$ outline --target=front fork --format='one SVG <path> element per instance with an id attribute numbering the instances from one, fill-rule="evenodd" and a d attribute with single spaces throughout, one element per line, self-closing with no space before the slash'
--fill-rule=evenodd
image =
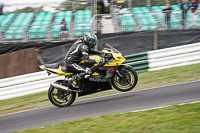
<path id="1" fill-rule="evenodd" d="M 118 77 L 123 78 L 125 77 L 121 74 L 120 73 L 117 69 L 116 72 L 118 76 Z"/>
<path id="2" fill-rule="evenodd" d="M 120 69 L 116 70 L 117 78 L 117 82 L 120 82 L 120 80 L 126 80 L 126 76 L 123 74 L 128 72 L 124 69 L 122 68 L 118 68 Z M 127 67 L 129 67 L 128 65 Z"/>

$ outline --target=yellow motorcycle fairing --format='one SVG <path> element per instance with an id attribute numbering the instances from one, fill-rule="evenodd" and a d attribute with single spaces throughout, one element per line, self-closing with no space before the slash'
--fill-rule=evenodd
<path id="1" fill-rule="evenodd" d="M 111 53 L 115 59 L 111 62 L 108 64 L 103 65 L 106 67 L 111 66 L 120 66 L 126 59 L 121 55 L 114 52 L 110 50 L 101 50 L 105 53 Z M 101 57 L 97 55 L 90 55 L 89 58 L 92 59 L 100 59 Z M 94 64 L 94 66 L 92 68 L 98 65 L 98 63 Z M 80 63 L 84 63 L 84 59 L 83 61 L 82 59 Z"/>
<path id="2" fill-rule="evenodd" d="M 64 76 L 73 75 L 74 73 L 67 70 L 69 72 L 66 72 L 62 71 L 62 66 L 60 66 L 60 64 L 58 69 L 52 68 L 48 68 L 44 66 L 46 65 L 40 65 L 42 66 L 38 66 L 43 70 L 49 72 L 47 73 L 52 73 L 60 76 Z M 93 75 L 94 76 L 96 76 L 101 75 L 95 72 Z"/>
<path id="3" fill-rule="evenodd" d="M 104 67 L 115 66 L 120 66 L 126 59 L 121 55 L 116 53 L 111 50 L 103 50 L 104 53 L 111 53 L 113 55 L 114 59 L 113 61 L 108 64 L 105 64 Z M 38 66 L 43 70 L 49 72 L 47 73 L 51 73 L 61 76 L 66 76 L 75 74 L 67 70 L 65 73 L 62 69 L 62 66 L 59 65 L 59 68 L 48 68 L 44 66 L 46 65 L 40 65 L 42 66 Z M 89 58 L 92 59 L 100 59 L 101 57 L 97 55 L 90 55 Z M 95 72 L 93 75 L 94 76 L 96 76 L 101 75 Z M 83 61 L 85 60 L 82 60 L 81 59 L 80 64 L 85 62 Z M 96 63 L 92 68 L 98 65 L 98 63 Z"/>
<path id="4" fill-rule="evenodd" d="M 67 73 L 62 71 L 62 66 L 60 66 L 60 64 L 58 69 L 52 68 L 48 68 L 44 66 L 46 65 L 43 65 L 39 66 L 40 68 L 48 72 L 48 73 L 52 73 L 60 76 L 66 76 L 75 74 L 71 72 L 67 72 Z"/>

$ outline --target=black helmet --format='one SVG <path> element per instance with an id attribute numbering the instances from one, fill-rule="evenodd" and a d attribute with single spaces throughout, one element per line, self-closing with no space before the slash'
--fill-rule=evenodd
<path id="1" fill-rule="evenodd" d="M 89 34 L 85 34 L 83 37 L 83 40 L 90 48 L 95 49 L 96 45 L 98 42 L 97 36 L 94 34 L 93 35 Z"/>

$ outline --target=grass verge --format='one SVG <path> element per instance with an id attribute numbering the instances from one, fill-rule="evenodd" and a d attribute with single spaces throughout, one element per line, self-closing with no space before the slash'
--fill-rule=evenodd
<path id="1" fill-rule="evenodd" d="M 200 69 L 200 64 L 193 64 L 195 65 L 191 65 L 185 66 L 172 68 L 160 70 L 158 71 L 147 72 L 138 74 L 139 78 L 139 81 L 137 85 L 133 91 L 136 90 L 144 89 L 149 88 L 163 86 L 173 84 L 186 82 L 200 80 L 200 74 L 199 67 Z M 48 99 L 47 92 L 40 92 L 42 93 L 38 93 L 24 96 L 0 101 L 0 114 L 2 114 L 17 111 L 34 108 L 38 108 L 52 105 L 49 101 Z M 81 100 L 91 98 L 108 95 L 112 94 L 121 93 L 114 89 L 107 91 L 89 95 L 78 98 L 78 100 Z"/>
<path id="2" fill-rule="evenodd" d="M 48 133 L 57 133 L 55 132 L 63 133 L 67 132 L 68 133 L 96 133 L 94 132 L 101 133 L 128 133 L 132 132 L 139 133 L 199 133 L 200 129 L 200 103 L 196 103 L 194 104 L 176 105 L 159 109 L 154 109 L 146 111 L 134 112 L 129 112 L 121 114 L 115 114 L 105 115 L 95 118 L 88 118 L 81 120 L 60 123 L 53 125 L 48 125 L 43 128 L 36 128 L 28 129 L 20 131 L 16 131 L 13 133 Z"/>

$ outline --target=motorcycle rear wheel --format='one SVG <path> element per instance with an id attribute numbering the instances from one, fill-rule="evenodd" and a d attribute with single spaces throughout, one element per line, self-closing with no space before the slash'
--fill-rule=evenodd
<path id="1" fill-rule="evenodd" d="M 117 74 L 117 73 L 113 75 L 112 79 L 111 77 L 111 82 L 114 88 L 118 90 L 119 91 L 125 92 L 128 91 L 132 90 L 136 85 L 138 81 L 138 77 L 136 71 L 131 67 L 123 67 L 121 68 L 127 72 L 123 73 L 119 73 L 125 77 L 121 79 Z"/>
<path id="2" fill-rule="evenodd" d="M 76 94 L 75 92 L 71 93 L 68 93 L 62 90 L 55 88 L 52 86 L 51 85 L 48 91 L 48 97 L 51 103 L 56 106 L 59 107 L 64 107 L 69 106 L 74 102 L 76 98 Z"/>

